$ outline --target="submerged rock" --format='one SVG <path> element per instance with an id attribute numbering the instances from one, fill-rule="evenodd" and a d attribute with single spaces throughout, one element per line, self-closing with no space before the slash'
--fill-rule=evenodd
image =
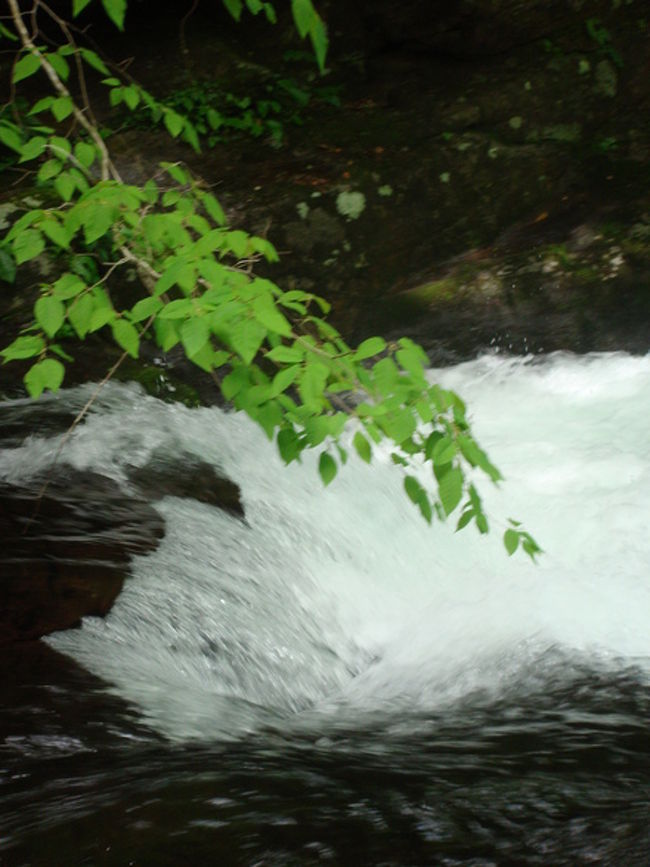
<path id="1" fill-rule="evenodd" d="M 147 500 L 158 500 L 165 496 L 189 498 L 223 509 L 240 517 L 244 517 L 244 509 L 241 503 L 239 487 L 232 481 L 218 474 L 214 466 L 188 453 L 174 454 L 173 457 L 157 451 L 145 466 L 133 468 L 129 474 L 129 479 Z"/>
<path id="2" fill-rule="evenodd" d="M 59 629 L 76 626 L 85 615 L 106 615 L 120 591 L 128 571 L 131 555 L 153 551 L 164 534 L 164 520 L 142 497 L 126 495 L 116 482 L 98 474 L 63 466 L 57 468 L 43 494 L 44 477 L 34 480 L 27 486 L 0 483 L 0 534 L 3 544 L 0 560 L 0 644 L 39 637 Z"/>

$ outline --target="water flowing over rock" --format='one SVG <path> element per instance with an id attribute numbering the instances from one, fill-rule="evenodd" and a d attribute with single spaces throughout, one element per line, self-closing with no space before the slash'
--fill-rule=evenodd
<path id="1" fill-rule="evenodd" d="M 188 453 L 170 456 L 162 452 L 155 452 L 145 466 L 133 468 L 129 475 L 129 479 L 148 500 L 156 500 L 166 496 L 188 498 L 220 508 L 243 518 L 244 512 L 241 502 L 239 487 L 229 479 L 219 475 L 213 466 Z"/>
<path id="2" fill-rule="evenodd" d="M 0 561 L 0 643 L 36 638 L 53 631 L 76 626 L 84 615 L 105 615 L 120 591 L 128 571 L 131 556 L 151 552 L 164 534 L 164 520 L 142 497 L 126 495 L 116 482 L 94 472 L 83 472 L 62 466 L 55 473 L 41 496 L 44 479 L 34 480 L 27 486 L 0 483 L 0 533 L 4 539 Z"/>
<path id="3" fill-rule="evenodd" d="M 84 616 L 104 616 L 111 608 L 130 572 L 132 556 L 152 553 L 165 533 L 165 518 L 151 504 L 169 496 L 193 499 L 243 518 L 239 487 L 208 463 L 189 453 L 157 450 L 142 465 L 125 467 L 128 485 L 101 472 L 76 468 L 66 463 L 47 463 L 18 484 L 12 471 L 0 483 L 0 536 L 4 542 L 0 555 L 0 645 L 38 638 L 51 632 L 76 626 Z M 75 414 L 79 393 L 68 404 L 58 399 L 4 403 L 0 419 L 3 435 L 1 444 L 8 455 L 18 455 L 30 431 L 53 435 L 64 432 Z"/>

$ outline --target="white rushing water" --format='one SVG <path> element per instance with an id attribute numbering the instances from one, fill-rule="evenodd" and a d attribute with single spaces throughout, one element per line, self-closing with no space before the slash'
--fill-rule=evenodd
<path id="1" fill-rule="evenodd" d="M 313 455 L 285 469 L 271 444 L 244 416 L 166 405 L 129 386 L 110 386 L 88 423 L 74 435 L 63 453 L 67 461 L 124 479 L 124 463 L 145 464 L 152 452 L 189 452 L 215 464 L 241 486 L 247 523 L 198 502 L 168 497 L 158 505 L 167 520 L 167 534 L 158 551 L 135 562 L 134 574 L 106 621 L 89 617 L 81 629 L 51 637 L 50 642 L 114 684 L 117 692 L 138 704 L 149 723 L 172 738 L 231 738 L 265 725 L 325 728 L 334 721 L 347 726 L 369 714 L 393 715 L 397 725 L 410 715 L 435 710 L 477 692 L 499 696 L 515 682 L 519 690 L 544 688 L 545 678 L 559 678 L 571 660 L 598 667 L 638 666 L 646 675 L 650 668 L 650 438 L 650 359 L 618 354 L 582 357 L 559 355 L 542 360 L 489 357 L 431 374 L 467 399 L 476 435 L 507 479 L 499 489 L 481 482 L 487 513 L 493 518 L 491 535 L 481 538 L 472 527 L 454 535 L 452 526 L 427 527 L 402 491 L 399 471 L 380 455 L 369 468 L 354 456 L 329 489 L 320 485 Z M 47 465 L 59 440 L 33 438 L 0 461 L 0 475 L 19 477 Z M 522 519 L 546 551 L 536 567 L 521 552 L 509 560 L 500 540 L 508 516 Z"/>

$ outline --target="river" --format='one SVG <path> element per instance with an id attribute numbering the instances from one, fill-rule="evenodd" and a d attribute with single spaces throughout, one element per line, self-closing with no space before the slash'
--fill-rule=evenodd
<path id="1" fill-rule="evenodd" d="M 166 404 L 129 385 L 110 385 L 63 450 L 66 462 L 126 481 L 128 464 L 144 465 L 152 454 L 197 454 L 241 485 L 246 521 L 192 500 L 167 497 L 157 505 L 167 521 L 167 534 L 157 551 L 134 561 L 133 574 L 110 615 L 46 640 L 96 676 L 106 702 L 84 723 L 84 699 L 70 684 L 46 682 L 30 693 L 24 708 L 31 721 L 25 736 L 6 739 L 0 750 L 0 864 L 266 865 L 647 865 L 650 861 L 650 417 L 650 358 L 616 354 L 519 358 L 493 354 L 430 374 L 467 399 L 475 433 L 507 480 L 500 486 L 481 484 L 493 531 L 482 538 L 471 527 L 456 535 L 452 526 L 427 527 L 402 491 L 399 471 L 380 450 L 369 467 L 353 456 L 332 485 L 323 490 L 312 455 L 286 469 L 264 435 L 242 415 Z M 38 432 L 23 444 L 0 452 L 0 478 L 23 479 L 48 466 L 60 437 Z M 535 565 L 519 553 L 509 559 L 500 541 L 508 516 L 523 520 L 546 552 Z M 80 708 L 75 724 L 51 724 L 53 694 Z"/>

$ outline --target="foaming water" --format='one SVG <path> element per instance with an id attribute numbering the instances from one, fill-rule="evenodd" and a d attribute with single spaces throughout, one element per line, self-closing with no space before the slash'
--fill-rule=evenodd
<path id="1" fill-rule="evenodd" d="M 264 727 L 324 732 L 377 720 L 401 730 L 417 727 L 420 716 L 470 701 L 495 701 L 514 692 L 520 697 L 573 681 L 577 668 L 614 672 L 633 668 L 645 682 L 650 670 L 650 539 L 646 530 L 650 504 L 650 359 L 618 355 L 576 357 L 560 355 L 541 360 L 488 357 L 431 375 L 459 392 L 468 402 L 476 435 L 507 479 L 500 489 L 481 483 L 487 512 L 494 517 L 491 536 L 482 539 L 470 528 L 456 535 L 451 526 L 427 527 L 403 494 L 399 472 L 381 452 L 369 468 L 353 455 L 332 486 L 323 490 L 311 455 L 299 466 L 283 467 L 272 444 L 245 417 L 212 409 L 191 410 L 158 402 L 134 387 L 114 385 L 105 391 L 87 425 L 77 430 L 64 449 L 64 460 L 126 480 L 126 464 L 144 465 L 153 453 L 193 453 L 218 466 L 242 487 L 246 523 L 207 505 L 168 497 L 158 505 L 167 520 L 167 534 L 158 551 L 135 562 L 133 575 L 107 620 L 87 619 L 82 627 L 48 640 L 114 685 L 115 691 L 136 704 L 149 724 L 171 739 L 233 739 Z M 60 438 L 34 438 L 0 457 L 0 476 L 20 479 L 47 466 Z M 509 560 L 499 540 L 509 515 L 523 520 L 547 552 L 535 566 L 520 554 Z"/>

